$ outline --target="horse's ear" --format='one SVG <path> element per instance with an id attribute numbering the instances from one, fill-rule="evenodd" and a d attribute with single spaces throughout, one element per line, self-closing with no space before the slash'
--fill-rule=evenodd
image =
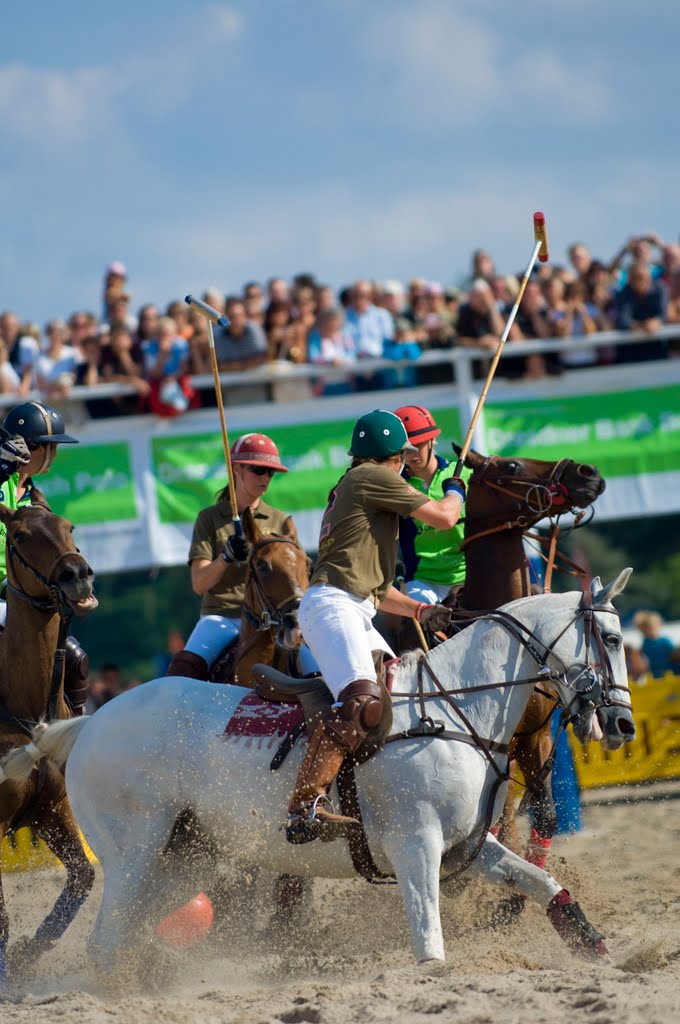
<path id="1" fill-rule="evenodd" d="M 250 508 L 247 506 L 243 513 L 242 520 L 244 534 L 247 540 L 252 544 L 257 543 L 261 538 L 261 534 Z"/>
<path id="2" fill-rule="evenodd" d="M 469 449 L 466 457 L 464 461 L 464 465 L 469 468 L 476 469 L 480 467 L 486 458 L 472 449 Z M 456 455 L 460 456 L 463 447 L 452 441 L 452 447 Z"/>
<path id="3" fill-rule="evenodd" d="M 297 543 L 299 543 L 299 540 L 297 532 L 293 519 L 289 516 L 285 521 L 281 531 L 282 536 L 289 537 Z"/>
<path id="4" fill-rule="evenodd" d="M 596 577 L 591 584 L 593 606 L 601 606 L 612 603 L 615 597 L 619 596 L 624 590 L 629 578 L 633 571 L 632 567 L 628 567 L 623 569 L 615 579 L 603 589 L 596 588 L 596 583 L 599 584 L 599 578 Z"/>
<path id="5" fill-rule="evenodd" d="M 8 526 L 16 511 L 9 508 L 9 507 L 1 503 L 0 504 L 0 521 L 6 526 Z"/>
<path id="6" fill-rule="evenodd" d="M 39 505 L 50 511 L 52 511 L 50 506 L 43 492 L 37 487 L 33 486 L 31 492 L 31 505 Z"/>

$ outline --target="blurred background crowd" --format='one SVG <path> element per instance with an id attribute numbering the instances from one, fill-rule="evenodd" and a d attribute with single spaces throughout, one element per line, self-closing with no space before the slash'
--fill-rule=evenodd
<path id="1" fill-rule="evenodd" d="M 467 278 L 454 287 L 415 276 L 411 281 L 358 279 L 337 291 L 311 273 L 298 273 L 290 282 L 282 277 L 246 282 L 237 293 L 209 287 L 200 298 L 228 316 L 231 326 L 214 330 L 219 371 L 245 371 L 264 364 L 307 364 L 320 368 L 315 394 L 343 393 L 399 383 L 428 383 L 423 377 L 352 376 L 351 369 L 365 359 L 417 359 L 423 351 L 465 346 L 480 350 L 474 373 L 483 378 L 519 290 L 522 274 L 499 271 L 490 252 L 475 250 Z M 192 387 L 191 376 L 212 373 L 206 320 L 179 297 L 164 303 L 136 302 L 126 265 L 118 260 L 107 266 L 97 310 L 77 310 L 40 326 L 9 308 L 0 313 L 0 393 L 21 397 L 38 390 L 48 402 L 67 397 L 79 385 L 126 384 L 134 391 L 87 401 L 88 412 L 95 417 L 150 412 L 171 417 L 210 400 Z M 566 368 L 679 356 L 680 346 L 674 339 L 652 337 L 661 326 L 680 323 L 680 246 L 652 234 L 630 238 L 610 260 L 595 259 L 586 243 L 570 245 L 564 263 L 537 264 L 525 290 L 507 344 L 539 339 L 562 339 L 565 346 L 546 354 L 530 354 L 499 365 L 498 375 L 519 380 L 561 373 Z M 610 331 L 634 331 L 641 342 L 617 348 L 605 343 L 570 348 L 569 340 Z M 323 367 L 345 367 L 345 379 L 328 382 L 323 379 Z"/>

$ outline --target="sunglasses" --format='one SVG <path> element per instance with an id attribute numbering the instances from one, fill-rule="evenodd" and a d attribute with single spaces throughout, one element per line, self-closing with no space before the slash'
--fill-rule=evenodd
<path id="1" fill-rule="evenodd" d="M 273 477 L 276 471 L 272 469 L 264 467 L 255 467 L 247 466 L 248 471 L 257 476 L 261 477 L 267 475 Z"/>

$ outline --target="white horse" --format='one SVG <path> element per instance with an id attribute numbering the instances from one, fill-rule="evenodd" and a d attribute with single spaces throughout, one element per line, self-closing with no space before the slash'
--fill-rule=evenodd
<path id="1" fill-rule="evenodd" d="M 610 601 L 623 590 L 632 569 L 626 569 L 604 590 L 597 579 L 588 594 L 537 595 L 512 602 L 421 658 L 407 656 L 393 678 L 394 733 L 405 733 L 356 769 L 356 782 L 367 839 L 379 870 L 396 875 L 406 910 L 414 953 L 420 961 L 445 959 L 439 907 L 440 872 L 466 864 L 489 881 L 538 900 L 565 941 L 586 956 L 607 953 L 601 938 L 557 880 L 502 846 L 487 830 L 504 808 L 508 746 L 538 676 L 557 693 L 581 742 L 588 738 L 596 713 L 606 748 L 615 749 L 635 736 L 619 618 Z M 33 757 L 48 755 L 66 766 L 67 792 L 78 822 L 104 869 L 104 893 L 89 950 L 107 972 L 119 957 L 146 944 L 156 922 L 205 884 L 198 869 L 192 868 L 188 888 L 178 885 L 168 850 L 179 821 L 198 823 L 219 855 L 230 862 L 298 876 L 355 877 L 355 870 L 345 841 L 289 846 L 281 827 L 304 749 L 297 743 L 279 771 L 270 771 L 272 752 L 265 744 L 225 736 L 225 728 L 248 691 L 234 686 L 221 687 L 183 678 L 162 678 L 122 694 L 90 717 L 36 728 Z M 409 729 L 421 733 L 430 720 L 440 735 L 408 735 Z"/>

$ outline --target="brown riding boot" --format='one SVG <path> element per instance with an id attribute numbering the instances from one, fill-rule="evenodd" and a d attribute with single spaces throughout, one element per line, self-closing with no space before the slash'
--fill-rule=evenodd
<path id="1" fill-rule="evenodd" d="M 193 652 L 184 649 L 173 655 L 165 676 L 180 676 L 198 680 L 208 681 L 209 671 L 207 661 L 201 656 Z"/>
<path id="2" fill-rule="evenodd" d="M 287 841 L 294 844 L 303 844 L 318 838 L 329 840 L 347 836 L 350 830 L 360 823 L 355 819 L 336 814 L 327 794 L 348 752 L 347 747 L 336 737 L 327 732 L 325 723 L 321 723 L 315 730 L 300 768 L 294 792 L 289 805 L 289 816 L 286 832 Z"/>
<path id="3" fill-rule="evenodd" d="M 347 754 L 355 751 L 366 738 L 368 732 L 379 724 L 383 711 L 383 692 L 373 680 L 357 680 L 342 689 L 332 717 L 317 727 L 302 763 L 290 805 L 286 834 L 287 841 L 294 844 L 303 844 L 319 838 L 326 842 L 338 838 L 347 838 L 361 823 L 356 819 L 335 813 L 328 792 Z"/>

